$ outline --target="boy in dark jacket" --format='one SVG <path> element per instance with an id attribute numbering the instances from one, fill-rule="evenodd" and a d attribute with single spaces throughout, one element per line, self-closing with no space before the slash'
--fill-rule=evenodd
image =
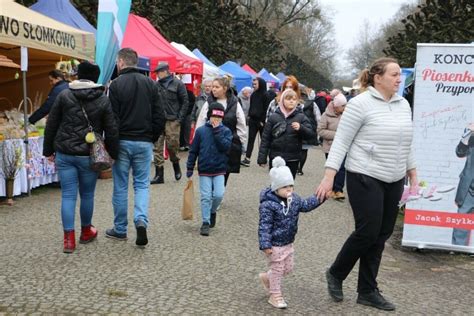
<path id="1" fill-rule="evenodd" d="M 199 155 L 198 166 L 201 201 L 202 223 L 200 234 L 204 236 L 209 236 L 209 228 L 215 227 L 216 219 L 216 212 L 223 198 L 225 190 L 224 180 L 227 169 L 228 158 L 227 154 L 231 146 L 232 140 L 232 134 L 231 130 L 222 124 L 225 111 L 224 107 L 220 103 L 214 102 L 209 105 L 207 116 L 208 122 L 196 130 L 194 138 L 188 158 L 187 165 L 187 177 L 191 179 L 196 160 Z"/>
<path id="2" fill-rule="evenodd" d="M 260 205 L 259 210 L 260 214 L 258 234 L 259 236 L 259 248 L 264 252 L 268 259 L 270 268 L 268 272 L 260 273 L 259 277 L 266 290 L 271 294 L 268 303 L 277 308 L 286 308 L 287 306 L 281 292 L 281 280 L 283 276 L 289 274 L 293 269 L 293 243 L 297 230 L 298 218 L 300 212 L 308 212 L 318 207 L 320 203 L 315 195 L 308 198 L 304 199 L 294 193 L 294 180 L 291 172 L 281 157 L 276 157 L 272 162 L 273 167 L 270 171 L 271 187 L 263 190 L 260 195 Z"/>

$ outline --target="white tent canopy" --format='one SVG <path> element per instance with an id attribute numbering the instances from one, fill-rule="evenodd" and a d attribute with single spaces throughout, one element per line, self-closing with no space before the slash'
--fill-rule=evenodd
<path id="1" fill-rule="evenodd" d="M 203 78 L 206 79 L 210 79 L 215 78 L 220 76 L 220 72 L 219 68 L 204 63 L 203 66 L 204 67 L 203 72 Z M 200 60 L 197 56 L 184 45 L 179 43 L 173 42 L 171 42 L 171 45 L 180 51 L 184 54 L 193 58 Z"/>

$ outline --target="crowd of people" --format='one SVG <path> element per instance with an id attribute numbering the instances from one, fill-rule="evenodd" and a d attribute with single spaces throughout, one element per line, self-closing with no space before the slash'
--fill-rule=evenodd
<path id="1" fill-rule="evenodd" d="M 359 95 L 346 95 L 338 89 L 317 92 L 300 84 L 295 76 L 288 76 L 278 92 L 259 77 L 253 79 L 253 86 L 236 91 L 228 77 L 203 80 L 201 93 L 197 97 L 171 72 L 168 63 L 160 62 L 156 68 L 157 83 L 136 69 L 138 54 L 130 48 L 122 48 L 116 57 L 118 76 L 107 89 L 96 83 L 101 70 L 95 65 L 85 61 L 79 65 L 78 78 L 65 88 L 55 83 L 55 100 L 50 100 L 50 110 L 45 132 L 44 155 L 56 163 L 62 190 L 61 213 L 64 233 L 63 246 L 64 253 L 73 253 L 76 247 L 74 216 L 78 190 L 80 194 L 81 243 L 87 243 L 98 237 L 97 229 L 92 225 L 95 187 L 98 174 L 89 166 L 89 146 L 84 139 L 89 130 L 88 121 L 98 133 L 103 134 L 107 150 L 114 160 L 112 201 L 114 216 L 113 227 L 106 230 L 105 236 L 117 240 L 127 240 L 128 191 L 130 170 L 133 178 L 134 202 L 133 216 L 137 246 L 147 246 L 148 213 L 150 184 L 164 184 L 164 154 L 167 149 L 177 182 L 181 179 L 180 151 L 190 150 L 185 167 L 186 178 L 192 178 L 196 167 L 199 179 L 201 218 L 200 236 L 209 236 L 217 221 L 217 215 L 231 173 L 240 173 L 241 166 L 249 167 L 257 138 L 257 165 L 265 168 L 268 164 L 271 186 L 263 189 L 260 196 L 259 244 L 268 259 L 270 269 L 258 276 L 269 295 L 268 303 L 277 308 L 287 308 L 281 289 L 282 278 L 293 270 L 293 244 L 297 230 L 299 212 L 309 212 L 331 198 L 341 201 L 345 199 L 343 188 L 346 180 L 350 204 L 354 213 L 355 228 L 326 274 L 329 295 L 337 302 L 343 301 L 342 283 L 358 260 L 360 265 L 357 303 L 391 311 L 396 307 L 381 295 L 376 280 L 385 241 L 389 238 L 393 230 L 405 179 L 409 180 L 412 189 L 416 190 L 417 180 L 415 164 L 411 148 L 412 136 L 411 112 L 407 101 L 396 94 L 400 83 L 400 68 L 395 60 L 388 58 L 379 59 L 360 75 L 362 89 Z M 312 196 L 305 199 L 295 193 L 294 178 L 302 175 L 308 152 L 320 145 L 327 158 L 324 177 Z M 152 162 L 155 167 L 155 176 L 150 180 Z"/>

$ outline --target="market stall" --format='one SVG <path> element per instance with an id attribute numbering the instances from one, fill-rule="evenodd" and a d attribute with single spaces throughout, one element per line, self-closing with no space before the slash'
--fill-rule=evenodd
<path id="1" fill-rule="evenodd" d="M 215 78 L 220 76 L 220 72 L 219 68 L 207 64 L 203 62 L 203 78 L 211 78 L 209 79 Z M 173 42 L 171 42 L 171 45 L 182 52 L 190 57 L 195 59 L 200 60 L 197 56 L 184 45 L 179 43 Z"/>
<path id="2" fill-rule="evenodd" d="M 275 87 L 278 88 L 280 84 L 280 80 L 276 77 L 271 75 L 265 68 L 263 68 L 258 72 L 258 76 L 265 80 L 268 83 L 266 84 L 271 84 Z"/>
<path id="3" fill-rule="evenodd" d="M 220 76 L 228 75 L 231 76 L 229 73 L 223 70 L 218 67 L 203 54 L 199 49 L 195 48 L 192 52 L 193 54 L 205 64 L 210 66 L 213 68 L 217 68 Z"/>
<path id="4" fill-rule="evenodd" d="M 252 76 L 247 72 L 242 69 L 239 65 L 234 62 L 230 61 L 229 61 L 218 67 L 221 69 L 225 71 L 230 73 L 233 77 L 233 82 L 235 85 L 237 89 L 237 91 L 242 91 L 240 90 L 246 86 L 252 87 Z"/>
<path id="5" fill-rule="evenodd" d="M 286 80 L 287 76 L 282 72 L 280 72 L 275 75 L 280 81 L 282 83 Z"/>
<path id="6" fill-rule="evenodd" d="M 257 72 L 247 64 L 244 64 L 241 68 L 249 73 L 253 76 L 256 76 L 257 74 Z"/>
<path id="7" fill-rule="evenodd" d="M 21 64 L 23 69 L 0 67 L 0 128 L 1 140 L 0 151 L 2 158 L 0 181 L 0 196 L 5 196 L 9 182 L 13 187 L 13 193 L 17 195 L 27 191 L 31 188 L 57 180 L 54 165 L 48 162 L 41 154 L 43 141 L 40 130 L 33 126 L 24 124 L 25 118 L 23 111 L 32 112 L 33 103 L 40 104 L 44 101 L 50 89 L 48 78 L 48 72 L 55 68 L 57 63 L 73 58 L 93 60 L 95 47 L 94 34 L 71 27 L 38 13 L 10 0 L 3 0 L 0 9 L 0 19 L 2 23 L 0 29 L 0 53 L 17 64 Z M 4 174 L 14 169 L 14 173 Z"/>
<path id="8" fill-rule="evenodd" d="M 170 44 L 153 26 L 147 19 L 133 14 L 129 14 L 128 21 L 122 44 L 122 47 L 129 47 L 135 49 L 140 56 L 145 56 L 150 58 L 150 68 L 154 70 L 160 61 L 167 61 L 170 67 L 170 71 L 179 74 L 184 74 L 191 75 L 191 82 L 184 82 L 193 84 L 194 89 L 198 87 L 202 80 L 203 70 L 203 61 L 191 57 L 184 54 Z"/>

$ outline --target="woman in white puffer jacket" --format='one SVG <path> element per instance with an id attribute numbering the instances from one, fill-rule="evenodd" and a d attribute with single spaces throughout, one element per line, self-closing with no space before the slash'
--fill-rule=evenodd
<path id="1" fill-rule="evenodd" d="M 379 292 L 376 279 L 385 242 L 392 235 L 398 212 L 398 204 L 403 191 L 405 176 L 409 178 L 412 189 L 416 189 L 417 181 L 415 164 L 411 147 L 413 131 L 410 106 L 406 100 L 396 94 L 401 80 L 400 76 L 401 70 L 396 60 L 389 58 L 382 58 L 375 61 L 371 68 L 363 71 L 360 77 L 362 88 L 366 88 L 365 92 L 350 100 L 342 116 L 327 159 L 324 177 L 316 191 L 318 198 L 323 200 L 332 189 L 335 175 L 346 155 L 345 167 L 347 171 L 347 190 L 355 221 L 355 230 L 346 241 L 333 264 L 326 272 L 329 293 L 334 300 L 339 302 L 343 300 L 342 283 L 351 271 L 358 260 L 360 260 L 357 303 L 385 310 L 394 310 L 395 306 L 384 298 Z"/>

